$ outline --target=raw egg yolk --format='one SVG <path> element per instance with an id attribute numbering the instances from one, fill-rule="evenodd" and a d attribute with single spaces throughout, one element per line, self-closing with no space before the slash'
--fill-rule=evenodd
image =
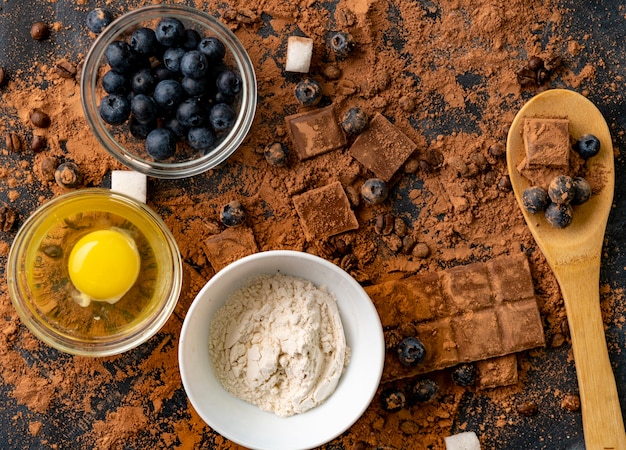
<path id="1" fill-rule="evenodd" d="M 122 297 L 133 285 L 139 275 L 141 260 L 134 240 L 124 232 L 113 229 L 106 229 L 92 232 L 84 236 L 74 245 L 69 256 L 68 269 L 70 278 L 76 289 L 86 297 L 86 305 L 91 300 L 105 301 L 113 304 Z"/>

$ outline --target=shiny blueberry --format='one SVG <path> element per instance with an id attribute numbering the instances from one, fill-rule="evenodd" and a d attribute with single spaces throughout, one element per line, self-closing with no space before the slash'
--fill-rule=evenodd
<path id="1" fill-rule="evenodd" d="M 181 125 L 175 117 L 169 117 L 164 119 L 162 124 L 163 128 L 166 128 L 173 132 L 176 137 L 179 141 L 187 137 L 188 128 Z"/>
<path id="2" fill-rule="evenodd" d="M 288 149 L 283 143 L 279 142 L 273 142 L 265 147 L 264 154 L 265 159 L 269 164 L 277 167 L 281 167 L 286 165 L 288 158 Z"/>
<path id="3" fill-rule="evenodd" d="M 205 55 L 208 61 L 213 62 L 217 62 L 222 61 L 225 56 L 226 52 L 225 46 L 218 38 L 214 37 L 209 37 L 202 39 L 198 45 L 197 49 Z"/>
<path id="4" fill-rule="evenodd" d="M 396 412 L 404 408 L 407 404 L 405 395 L 400 389 L 393 387 L 384 389 L 381 393 L 380 398 L 382 409 L 389 412 Z"/>
<path id="5" fill-rule="evenodd" d="M 173 72 L 178 73 L 180 72 L 181 65 L 181 61 L 183 57 L 186 52 L 184 48 L 180 47 L 171 47 L 166 50 L 163 56 L 163 63 L 167 68 Z"/>
<path id="6" fill-rule="evenodd" d="M 416 382 L 411 388 L 411 397 L 414 401 L 423 403 L 432 400 L 436 395 L 439 389 L 439 386 L 437 382 L 431 379 L 421 379 Z"/>
<path id="7" fill-rule="evenodd" d="M 210 123 L 214 130 L 219 131 L 227 130 L 232 127 L 235 121 L 236 117 L 236 113 L 234 109 L 229 105 L 224 103 L 218 103 L 213 106 L 210 111 L 209 115 L 209 119 Z"/>
<path id="8" fill-rule="evenodd" d="M 523 191 L 522 196 L 522 202 L 523 206 L 529 213 L 534 214 L 544 211 L 550 202 L 550 199 L 546 190 L 542 188 L 537 186 L 533 186 L 528 188 Z"/>
<path id="9" fill-rule="evenodd" d="M 601 146 L 600 141 L 595 135 L 591 134 L 586 134 L 577 140 L 574 146 L 574 150 L 584 159 L 588 159 L 598 154 Z"/>
<path id="10" fill-rule="evenodd" d="M 137 55 L 126 42 L 117 40 L 108 45 L 105 50 L 105 56 L 111 68 L 118 73 L 126 74 L 137 69 L 137 65 L 138 59 Z"/>
<path id="11" fill-rule="evenodd" d="M 204 54 L 197 50 L 186 51 L 180 62 L 180 71 L 183 76 L 192 78 L 199 79 L 205 76 L 208 70 L 208 61 Z"/>
<path id="12" fill-rule="evenodd" d="M 556 228 L 564 228 L 570 225 L 573 219 L 573 207 L 569 204 L 561 204 L 551 203 L 547 208 L 545 212 L 545 218 L 547 222 L 551 225 Z"/>
<path id="13" fill-rule="evenodd" d="M 223 71 L 217 76 L 216 83 L 217 90 L 227 95 L 236 95 L 241 91 L 242 87 L 242 83 L 241 79 L 237 73 L 229 69 Z"/>
<path id="14" fill-rule="evenodd" d="M 386 200 L 388 196 L 388 188 L 386 182 L 381 179 L 376 178 L 372 178 L 365 181 L 360 190 L 361 196 L 366 203 L 373 205 L 379 204 Z"/>
<path id="15" fill-rule="evenodd" d="M 548 194 L 551 201 L 558 204 L 569 204 L 575 196 L 574 183 L 572 177 L 565 175 L 558 175 L 552 179 L 548 187 Z"/>
<path id="16" fill-rule="evenodd" d="M 134 93 L 141 94 L 150 94 L 153 92 L 156 82 L 153 74 L 151 70 L 147 68 L 143 68 L 133 74 L 131 78 L 131 88 Z"/>
<path id="17" fill-rule="evenodd" d="M 153 95 L 153 97 L 158 106 L 169 111 L 175 109 L 184 97 L 185 93 L 180 83 L 175 80 L 162 80 L 156 86 Z"/>
<path id="18" fill-rule="evenodd" d="M 319 103 L 322 97 L 322 88 L 319 82 L 313 79 L 308 78 L 299 82 L 296 86 L 295 91 L 295 95 L 296 99 L 301 105 L 306 106 L 313 106 Z"/>
<path id="19" fill-rule="evenodd" d="M 411 336 L 403 339 L 398 345 L 396 350 L 400 363 L 408 367 L 412 367 L 421 363 L 424 359 L 426 355 L 426 350 L 423 344 L 417 337 Z"/>
<path id="20" fill-rule="evenodd" d="M 154 30 L 146 27 L 141 27 L 134 31 L 129 42 L 131 48 L 139 54 L 149 57 L 155 55 L 159 47 Z"/>
<path id="21" fill-rule="evenodd" d="M 198 98 L 189 98 L 182 101 L 179 105 L 176 111 L 176 118 L 181 125 L 188 127 L 198 127 L 204 124 L 205 120 L 205 108 Z"/>
<path id="22" fill-rule="evenodd" d="M 189 28 L 185 30 L 185 35 L 184 39 L 181 44 L 182 47 L 187 50 L 192 50 L 196 49 L 200 42 L 202 38 L 200 34 L 195 30 Z"/>
<path id="23" fill-rule="evenodd" d="M 146 138 L 145 147 L 148 154 L 150 156 L 156 160 L 164 160 L 174 155 L 176 150 L 176 139 L 174 135 L 170 130 L 163 128 L 158 128 L 151 131 Z"/>
<path id="24" fill-rule="evenodd" d="M 240 202 L 235 200 L 230 202 L 223 206 L 220 217 L 221 221 L 225 226 L 230 227 L 235 227 L 239 226 L 243 224 L 246 218 L 246 212 L 243 206 Z"/>
<path id="25" fill-rule="evenodd" d="M 130 105 L 133 116 L 139 123 L 148 123 L 153 122 L 157 119 L 158 108 L 152 97 L 144 94 L 137 94 L 132 99 Z"/>
<path id="26" fill-rule="evenodd" d="M 214 134 L 212 130 L 208 127 L 194 127 L 190 128 L 187 134 L 187 139 L 191 147 L 197 150 L 201 150 L 204 154 L 214 146 L 216 139 Z"/>
<path id="27" fill-rule="evenodd" d="M 361 108 L 357 107 L 352 107 L 343 115 L 341 124 L 343 129 L 346 133 L 356 135 L 361 133 L 365 128 L 368 124 L 368 119 L 367 115 Z"/>
<path id="28" fill-rule="evenodd" d="M 127 94 L 130 90 L 130 84 L 128 78 L 124 75 L 117 72 L 113 70 L 108 70 L 103 76 L 101 81 L 102 87 L 106 93 L 111 94 L 118 94 L 123 95 Z"/>
<path id="29" fill-rule="evenodd" d="M 170 47 L 179 44 L 185 40 L 185 28 L 181 21 L 172 17 L 167 17 L 160 20 L 155 29 L 155 34 L 157 39 L 162 45 Z"/>
<path id="30" fill-rule="evenodd" d="M 574 188 L 574 196 L 571 202 L 572 205 L 578 205 L 582 204 L 586 202 L 590 199 L 591 195 L 591 187 L 589 183 L 585 178 L 579 177 L 573 178 Z"/>
<path id="31" fill-rule="evenodd" d="M 120 124 L 126 121 L 130 114 L 130 103 L 126 97 L 116 94 L 109 94 L 102 99 L 99 107 L 100 115 L 103 120 L 109 124 L 114 125 Z"/>
<path id="32" fill-rule="evenodd" d="M 157 83 L 161 81 L 166 80 L 175 79 L 176 74 L 167 68 L 162 62 L 152 68 L 153 75 Z"/>
<path id="33" fill-rule="evenodd" d="M 215 103 L 220 103 L 233 104 L 235 99 L 235 95 L 228 95 L 221 92 L 216 92 L 214 96 L 214 99 Z"/>
<path id="34" fill-rule="evenodd" d="M 205 95 L 210 95 L 210 80 L 205 77 L 198 78 L 182 77 L 181 84 L 186 94 L 191 97 L 199 97 Z"/>
<path id="35" fill-rule="evenodd" d="M 138 121 L 135 117 L 131 116 L 128 122 L 128 127 L 131 135 L 140 140 L 145 140 L 150 132 L 157 127 L 156 124 L 156 120 L 148 123 L 142 123 Z"/>
<path id="36" fill-rule="evenodd" d="M 338 31 L 331 34 L 329 41 L 329 45 L 331 49 L 334 53 L 338 55 L 343 56 L 347 55 L 354 47 L 354 42 L 351 34 L 350 33 Z"/>
<path id="37" fill-rule="evenodd" d="M 467 387 L 472 385 L 475 383 L 477 375 L 475 365 L 470 363 L 462 364 L 455 367 L 452 372 L 452 379 L 458 386 Z"/>
<path id="38" fill-rule="evenodd" d="M 89 30 L 97 34 L 101 33 L 114 19 L 113 13 L 107 9 L 101 8 L 95 8 L 88 13 L 86 20 L 86 24 Z"/>

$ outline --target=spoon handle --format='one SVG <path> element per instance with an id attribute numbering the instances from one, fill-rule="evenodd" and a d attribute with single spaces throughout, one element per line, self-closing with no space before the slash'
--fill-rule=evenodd
<path id="1" fill-rule="evenodd" d="M 598 264 L 580 263 L 567 264 L 555 270 L 560 285 L 566 308 L 571 338 L 580 394 L 584 435 L 587 450 L 626 450 L 626 435 L 614 376 L 609 359 L 600 306 L 599 285 L 600 264 L 598 256 Z"/>

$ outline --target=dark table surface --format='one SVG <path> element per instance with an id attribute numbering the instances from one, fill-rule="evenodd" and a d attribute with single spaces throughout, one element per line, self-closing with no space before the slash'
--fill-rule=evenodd
<path id="1" fill-rule="evenodd" d="M 555 34 L 563 33 L 585 42 L 583 53 L 578 60 L 580 64 L 590 62 L 596 66 L 596 76 L 585 86 L 586 94 L 599 108 L 607 120 L 617 149 L 615 204 L 608 225 L 601 278 L 601 283 L 609 286 L 616 292 L 621 292 L 626 284 L 626 252 L 623 229 L 626 222 L 626 162 L 620 151 L 626 143 L 626 107 L 624 95 L 626 88 L 626 10 L 620 1 L 579 1 L 565 0 L 565 16 L 561 22 L 568 26 L 550 31 Z M 48 1 L 10 0 L 0 3 L 0 63 L 10 74 L 29 69 L 34 60 L 49 64 L 57 60 L 59 56 L 84 54 L 93 40 L 85 31 L 83 23 L 88 10 L 104 2 L 67 0 Z M 61 403 L 43 413 L 34 412 L 18 402 L 12 393 L 17 387 L 0 379 L 0 448 L 89 448 L 95 444 L 81 439 L 106 412 L 118 406 L 121 395 L 107 395 L 107 392 L 126 392 L 135 380 L 131 376 L 122 383 L 113 383 L 92 394 L 102 404 L 90 415 L 77 419 L 71 409 Z M 545 401 L 541 415 L 507 426 L 506 433 L 499 433 L 497 444 L 487 439 L 488 448 L 525 449 L 584 449 L 581 415 L 566 413 L 557 402 Z M 528 371 L 523 387 L 524 391 L 576 392 L 575 368 L 569 359 L 571 347 L 566 344 L 527 358 L 541 358 L 541 368 Z M 502 414 L 501 407 L 485 396 L 467 393 L 454 420 L 453 431 L 476 430 L 493 427 Z M 611 325 L 606 331 L 622 407 L 626 412 L 626 362 L 621 351 L 625 344 L 626 333 L 622 328 Z M 192 420 L 182 385 L 150 419 L 159 424 L 168 416 Z M 64 31 L 55 33 L 54 41 L 34 45 L 29 35 L 30 24 L 40 19 L 64 24 Z M 108 369 L 113 373 L 129 364 L 140 362 L 164 340 L 161 336 L 107 364 Z M 159 192 L 171 193 L 175 189 L 204 189 L 201 177 L 192 184 L 187 180 L 173 181 L 151 180 L 150 189 L 157 197 Z M 70 357 L 43 346 L 35 355 L 24 352 L 23 357 L 31 364 L 51 360 L 62 361 Z M 153 430 L 129 439 L 122 447 L 136 449 L 158 445 L 158 433 Z M 201 433 L 202 438 L 193 445 L 199 448 L 218 448 L 213 432 L 206 427 Z M 20 203 L 23 216 L 32 211 L 37 201 L 27 202 L 28 191 Z M 36 419 L 44 424 L 38 433 L 29 432 L 28 424 Z M 438 129 L 430 130 L 434 135 L 449 132 L 442 120 Z M 114 1 L 111 9 L 120 12 L 128 8 Z M 10 115 L 0 102 L 0 114 Z M 8 192 L 2 191 L 0 199 L 7 201 Z M 324 7 L 331 7 L 334 2 L 323 2 Z M 419 444 L 407 444 L 411 448 L 419 448 Z M 622 295 L 617 301 L 626 302 Z M 63 55 L 55 54 L 62 48 Z"/>

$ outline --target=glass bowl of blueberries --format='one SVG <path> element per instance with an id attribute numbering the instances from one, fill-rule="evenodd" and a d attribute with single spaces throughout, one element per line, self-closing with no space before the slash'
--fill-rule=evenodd
<path id="1" fill-rule="evenodd" d="M 243 142 L 254 120 L 257 98 L 257 86 L 254 68 L 246 50 L 234 34 L 214 17 L 202 11 L 182 5 L 150 5 L 126 13 L 103 27 L 86 56 L 81 79 L 81 100 L 86 119 L 98 140 L 110 154 L 127 167 L 153 177 L 173 179 L 197 175 L 223 163 Z"/>

